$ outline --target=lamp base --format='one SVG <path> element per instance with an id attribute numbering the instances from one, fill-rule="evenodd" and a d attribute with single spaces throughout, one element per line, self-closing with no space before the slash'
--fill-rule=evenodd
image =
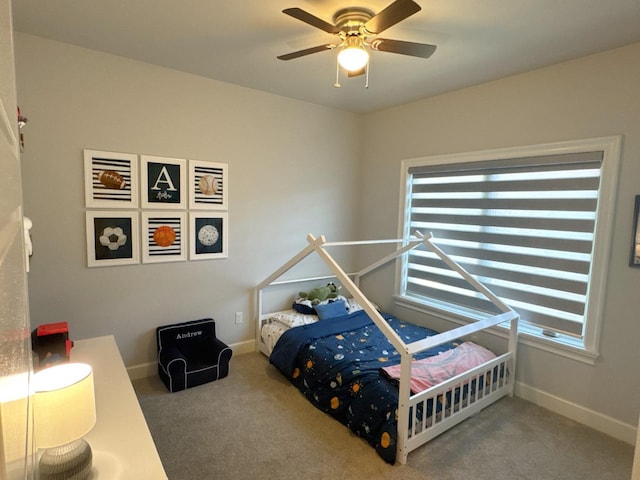
<path id="1" fill-rule="evenodd" d="M 78 439 L 68 444 L 47 449 L 40 458 L 39 465 L 39 480 L 85 480 L 89 475 L 92 463 L 92 452 L 89 444 L 83 439 Z"/>

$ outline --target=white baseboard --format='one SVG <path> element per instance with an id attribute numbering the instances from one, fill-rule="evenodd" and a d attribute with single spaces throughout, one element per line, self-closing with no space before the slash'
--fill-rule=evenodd
<path id="1" fill-rule="evenodd" d="M 129 377 L 131 381 L 137 380 L 153 376 L 157 374 L 157 362 L 149 362 L 151 363 L 140 364 L 129 367 L 127 367 L 127 372 Z"/>
<path id="2" fill-rule="evenodd" d="M 520 397 L 553 412 L 571 419 L 617 439 L 633 445 L 636 441 L 637 426 L 633 425 L 627 424 L 601 413 L 597 412 L 521 383 L 516 381 L 515 394 Z"/>
<path id="3" fill-rule="evenodd" d="M 127 367 L 127 370 L 129 377 L 132 381 L 157 375 L 157 362 L 151 362 Z M 229 345 L 233 351 L 234 355 L 239 355 L 255 351 L 256 349 L 255 340 L 250 340 Z"/>
<path id="4" fill-rule="evenodd" d="M 256 351 L 256 345 L 255 340 L 246 341 L 230 345 L 235 355 L 239 355 L 254 352 Z"/>
<path id="5" fill-rule="evenodd" d="M 558 414 L 562 415 L 610 436 L 630 444 L 635 444 L 637 435 L 637 426 L 627 424 L 606 415 L 597 412 L 521 383 L 516 381 L 515 395 Z M 151 362 L 144 364 L 136 365 L 127 368 L 130 379 L 135 380 L 157 375 L 157 362 Z M 239 355 L 256 351 L 255 339 L 230 345 L 235 355 Z"/>

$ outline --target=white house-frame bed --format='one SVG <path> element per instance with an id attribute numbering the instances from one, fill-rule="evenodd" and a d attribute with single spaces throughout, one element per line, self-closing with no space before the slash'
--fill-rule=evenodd
<path id="1" fill-rule="evenodd" d="M 271 314 L 263 311 L 263 292 L 273 286 L 315 280 L 336 278 L 340 283 L 354 298 L 401 356 L 398 390 L 396 460 L 403 464 L 407 462 L 408 453 L 506 395 L 513 395 L 515 370 L 519 315 L 461 267 L 445 253 L 432 243 L 430 234 L 424 235 L 418 233 L 408 239 L 359 241 L 351 242 L 327 242 L 323 235 L 317 238 L 309 233 L 307 237 L 308 245 L 263 281 L 255 287 L 257 349 L 269 357 L 270 350 L 262 337 L 262 327 L 270 321 Z M 359 288 L 360 278 L 421 244 L 434 253 L 495 305 L 501 313 L 439 334 L 408 343 L 401 338 Z M 510 326 L 507 352 L 418 393 L 413 394 L 411 387 L 412 361 L 415 355 L 446 343 L 507 322 Z M 399 246 L 395 251 L 355 273 L 347 274 L 327 251 L 327 247 L 358 245 L 374 245 L 383 243 L 393 243 Z M 321 257 L 331 270 L 334 275 L 277 281 L 281 276 L 314 252 Z M 434 408 L 439 401 L 442 408 Z"/>

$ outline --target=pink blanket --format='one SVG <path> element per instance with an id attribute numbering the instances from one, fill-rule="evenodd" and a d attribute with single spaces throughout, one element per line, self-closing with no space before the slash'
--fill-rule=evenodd
<path id="1" fill-rule="evenodd" d="M 413 394 L 420 392 L 457 375 L 463 373 L 496 357 L 494 353 L 485 348 L 470 342 L 465 342 L 455 348 L 432 357 L 414 361 L 412 363 L 411 381 L 410 383 Z M 399 380 L 400 376 L 400 364 L 381 368 L 392 379 Z"/>

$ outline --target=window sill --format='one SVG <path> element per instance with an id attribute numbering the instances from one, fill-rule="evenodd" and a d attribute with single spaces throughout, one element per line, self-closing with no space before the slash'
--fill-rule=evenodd
<path id="1" fill-rule="evenodd" d="M 555 338 L 544 336 L 540 330 L 527 325 L 519 324 L 519 343 L 544 351 L 587 364 L 594 365 L 600 354 L 596 351 L 585 348 L 582 341 L 568 336 L 560 335 Z M 473 320 L 473 316 L 464 317 L 429 306 L 419 301 L 396 295 L 393 302 L 398 306 L 420 312 L 433 317 L 460 325 L 464 325 Z M 486 332 L 492 335 L 507 339 L 509 330 L 501 325 L 487 330 Z"/>

